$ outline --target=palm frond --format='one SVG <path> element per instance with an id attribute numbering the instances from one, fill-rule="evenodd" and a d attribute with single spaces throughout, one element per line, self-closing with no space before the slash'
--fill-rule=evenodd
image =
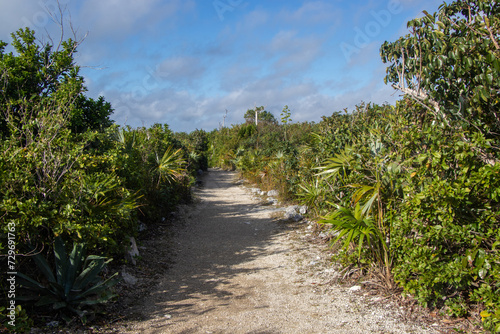
<path id="1" fill-rule="evenodd" d="M 174 178 L 180 176 L 185 172 L 187 163 L 183 155 L 182 149 L 174 150 L 173 146 L 169 146 L 164 153 L 161 159 L 156 155 L 157 163 L 157 171 L 159 175 L 159 183 L 161 180 L 165 180 L 170 183 L 172 182 Z"/>

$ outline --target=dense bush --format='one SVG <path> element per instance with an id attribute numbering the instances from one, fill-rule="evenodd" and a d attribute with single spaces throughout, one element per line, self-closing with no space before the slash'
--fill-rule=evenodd
<path id="1" fill-rule="evenodd" d="M 33 31 L 26 29 L 12 35 L 17 55 L 2 53 L 0 65 L 4 74 L 1 101 L 3 112 L 3 121 L 0 164 L 0 207 L 4 229 L 8 223 L 15 223 L 17 240 L 20 247 L 29 242 L 40 245 L 50 245 L 55 235 L 61 235 L 68 239 L 87 240 L 91 248 L 97 248 L 113 253 L 121 242 L 123 234 L 131 233 L 130 222 L 136 205 L 133 195 L 123 187 L 123 180 L 108 169 L 94 168 L 105 160 L 112 166 L 111 157 L 95 153 L 91 146 L 104 134 L 88 131 L 77 135 L 71 131 L 71 115 L 77 106 L 76 101 L 82 101 L 83 82 L 72 59 L 77 43 L 68 40 L 60 51 L 52 51 L 51 45 L 43 46 L 36 44 Z M 106 109 L 95 121 L 107 120 L 110 110 Z M 84 121 L 79 124 L 84 128 Z M 25 68 L 31 70 L 27 74 Z"/>
<path id="2" fill-rule="evenodd" d="M 404 183 L 404 199 L 398 207 L 400 214 L 393 229 L 394 251 L 397 255 L 393 271 L 395 279 L 410 293 L 425 304 L 444 308 L 448 314 L 459 316 L 467 315 L 469 303 L 480 303 L 490 312 L 486 324 L 486 328 L 500 330 L 500 318 L 494 316 L 500 307 L 500 283 L 499 279 L 500 259 L 497 247 L 499 240 L 499 170 L 500 119 L 498 115 L 500 84 L 500 49 L 498 45 L 500 30 L 500 11 L 495 1 L 458 1 L 440 6 L 439 12 L 408 22 L 411 34 L 393 43 L 384 43 L 381 49 L 382 60 L 389 63 L 386 80 L 404 92 L 425 109 L 418 109 L 419 119 L 407 112 L 402 114 L 407 123 L 396 139 L 407 147 L 397 151 L 404 158 L 407 171 Z"/>

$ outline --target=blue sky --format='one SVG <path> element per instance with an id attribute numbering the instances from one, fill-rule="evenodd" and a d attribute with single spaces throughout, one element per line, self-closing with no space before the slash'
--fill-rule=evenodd
<path id="1" fill-rule="evenodd" d="M 247 0 L 58 0 L 65 10 L 66 36 L 70 36 L 69 20 L 79 38 L 86 36 L 79 48 L 76 59 L 85 78 L 89 96 L 95 98 L 101 95 L 116 109 L 112 117 L 119 125 L 150 126 L 155 123 L 167 123 L 173 131 L 211 130 L 220 126 L 227 108 L 226 125 L 241 123 L 247 109 L 262 105 L 278 118 L 285 104 L 290 107 L 293 121 L 320 121 L 322 116 L 347 108 L 351 109 L 360 102 L 393 103 L 400 95 L 383 83 L 385 68 L 380 59 L 379 47 L 386 40 L 393 41 L 406 33 L 406 21 L 422 15 L 422 10 L 436 12 L 442 1 L 432 0 L 347 1 Z M 0 40 L 10 43 L 10 33 L 26 25 L 35 29 L 39 38 L 47 34 L 57 37 L 59 33 L 49 14 L 57 8 L 57 0 L 0 0 Z"/>

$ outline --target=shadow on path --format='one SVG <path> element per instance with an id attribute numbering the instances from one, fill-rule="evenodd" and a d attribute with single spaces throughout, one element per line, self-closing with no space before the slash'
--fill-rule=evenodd
<path id="1" fill-rule="evenodd" d="M 203 187 L 196 191 L 197 203 L 190 206 L 188 211 L 184 216 L 185 223 L 182 229 L 173 240 L 176 253 L 174 260 L 175 264 L 166 272 L 165 276 L 143 304 L 137 306 L 133 313 L 140 321 L 158 319 L 158 333 L 168 331 L 169 326 L 192 317 L 199 317 L 217 308 L 228 308 L 251 302 L 256 287 L 251 284 L 241 285 L 235 277 L 244 277 L 249 274 L 274 269 L 273 263 L 259 264 L 251 263 L 258 257 L 269 253 L 268 247 L 277 236 L 298 225 L 279 223 L 272 220 L 267 207 L 258 205 L 245 190 L 234 184 L 236 173 L 217 170 L 211 170 L 203 176 Z M 197 332 L 197 328 L 182 333 Z M 256 307 L 267 307 L 263 305 Z"/>

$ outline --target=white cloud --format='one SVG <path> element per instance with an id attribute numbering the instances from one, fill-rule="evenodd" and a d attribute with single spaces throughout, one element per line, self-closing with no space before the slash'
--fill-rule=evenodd
<path id="1" fill-rule="evenodd" d="M 164 60 L 157 66 L 155 74 L 161 79 L 166 80 L 172 83 L 182 84 L 192 84 L 194 80 L 199 78 L 204 75 L 205 70 L 199 58 L 191 56 L 186 56 L 182 57 L 178 56 L 179 57 L 171 57 Z"/>
<path id="2" fill-rule="evenodd" d="M 219 126 L 226 109 L 230 111 L 225 124 L 243 123 L 243 113 L 255 105 L 263 105 L 277 117 L 285 104 L 290 105 L 293 121 L 320 121 L 322 116 L 346 108 L 352 108 L 362 100 L 382 103 L 386 100 L 394 101 L 392 88 L 382 85 L 384 67 L 377 52 L 382 39 L 389 39 L 400 26 L 404 17 L 418 14 L 423 7 L 431 11 L 437 9 L 436 0 L 424 0 L 424 6 L 412 0 L 401 0 L 404 13 L 393 16 L 390 25 L 385 26 L 347 64 L 339 47 L 341 41 L 353 43 L 356 25 L 364 30 L 366 22 L 375 20 L 370 14 L 371 10 L 379 11 L 387 8 L 388 0 L 382 3 L 372 0 L 347 2 L 339 0 L 321 1 L 279 2 L 247 2 L 232 12 L 232 17 L 220 23 L 210 1 L 178 0 L 87 0 L 81 3 L 74 0 L 59 0 L 67 3 L 72 15 L 73 25 L 81 31 L 90 33 L 76 55 L 79 65 L 105 67 L 102 71 L 84 69 L 90 96 L 103 95 L 116 109 L 113 118 L 119 123 L 133 126 L 150 125 L 156 122 L 167 123 L 176 131 L 191 131 L 198 127 L 210 130 Z M 8 13 L 0 22 L 0 33 L 15 31 L 24 18 L 31 19 L 45 10 L 38 3 L 57 0 L 23 1 L 0 0 L 2 11 Z"/>
<path id="3" fill-rule="evenodd" d="M 280 31 L 273 39 L 269 45 L 268 50 L 271 55 L 279 55 L 280 57 L 276 63 L 276 67 L 278 70 L 286 69 L 293 70 L 293 72 L 301 71 L 306 68 L 317 58 L 320 53 L 323 41 L 319 38 L 315 36 L 298 37 L 296 31 Z"/>
<path id="4" fill-rule="evenodd" d="M 160 90 L 146 95 L 125 94 L 118 91 L 108 91 L 106 96 L 116 109 L 113 118 L 121 125 L 126 124 L 137 126 L 145 125 L 149 126 L 156 122 L 169 124 L 175 131 L 191 131 L 196 128 L 210 130 L 217 128 L 222 121 L 225 110 L 230 110 L 225 125 L 242 123 L 245 111 L 255 105 L 264 105 L 266 109 L 278 117 L 284 105 L 288 105 L 292 111 L 292 118 L 295 122 L 312 121 L 319 122 L 322 116 L 328 116 L 347 107 L 351 110 L 362 101 L 381 104 L 387 101 L 393 103 L 396 99 L 393 89 L 380 83 L 382 79 L 378 77 L 363 86 L 358 82 L 352 83 L 352 89 L 344 91 L 342 94 L 330 95 L 319 93 L 321 87 L 312 82 L 285 84 L 278 78 L 265 78 L 247 83 L 241 87 L 235 88 L 222 96 L 197 96 L 187 91 L 171 89 Z"/>
<path id="5" fill-rule="evenodd" d="M 259 28 L 261 28 L 267 24 L 269 23 L 270 17 L 271 16 L 269 12 L 259 9 L 257 10 L 251 11 L 250 13 L 246 15 L 244 19 L 242 24 L 239 26 L 244 30 L 251 30 Z"/>
<path id="6" fill-rule="evenodd" d="M 149 30 L 153 31 L 156 25 L 174 19 L 179 12 L 192 10 L 194 7 L 194 1 L 171 0 L 166 3 L 160 0 L 144 0 L 140 1 L 132 0 L 86 0 L 83 5 L 78 18 L 81 25 L 85 24 L 85 28 L 89 30 L 95 35 L 101 38 L 125 38 L 135 34 L 139 31 Z"/>
<path id="7" fill-rule="evenodd" d="M 20 1 L 0 0 L 0 6 L 2 9 L 2 17 L 0 21 L 0 40 L 6 42 L 10 42 L 10 33 L 14 32 L 20 28 L 30 24 L 33 20 L 33 17 L 39 18 L 40 23 L 44 23 L 50 19 L 44 10 L 44 8 L 39 6 L 36 2 L 31 2 L 25 3 Z M 42 12 L 42 14 L 35 15 L 39 12 Z M 8 12 L 8 16 L 4 14 Z"/>
<path id="8" fill-rule="evenodd" d="M 226 91 L 230 91 L 244 87 L 249 82 L 256 81 L 258 77 L 259 69 L 256 65 L 245 64 L 240 62 L 236 62 L 224 68 L 221 74 L 220 88 Z"/>
<path id="9" fill-rule="evenodd" d="M 280 52 L 289 49 L 291 46 L 291 41 L 295 42 L 297 34 L 297 32 L 295 31 L 281 31 L 276 35 L 275 35 L 272 41 L 271 41 L 269 49 L 274 52 Z"/>
<path id="10" fill-rule="evenodd" d="M 296 25 L 318 24 L 325 23 L 333 24 L 339 21 L 340 17 L 340 12 L 336 6 L 332 2 L 318 1 L 306 1 L 301 7 L 294 11 L 286 10 L 281 11 L 278 17 L 286 22 L 290 22 Z"/>

